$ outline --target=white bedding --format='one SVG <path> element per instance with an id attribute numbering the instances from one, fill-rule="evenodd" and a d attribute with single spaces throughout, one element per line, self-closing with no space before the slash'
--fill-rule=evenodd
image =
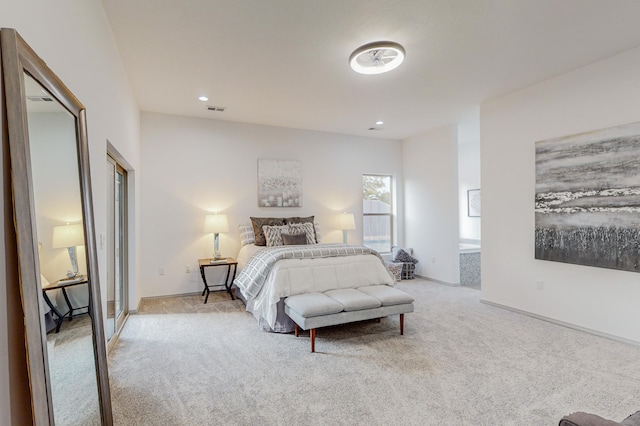
<path id="1" fill-rule="evenodd" d="M 276 330 L 277 305 L 281 298 L 293 295 L 314 292 L 322 292 L 333 289 L 346 288 L 356 288 L 368 285 L 379 284 L 394 285 L 394 280 L 384 264 L 378 256 L 370 254 L 341 257 L 332 257 L 297 259 L 284 259 L 277 261 L 268 276 L 260 292 L 252 299 L 247 301 L 247 309 L 259 320 L 264 319 L 271 329 Z M 238 256 L 238 266 L 240 271 L 248 261 L 251 256 L 258 251 L 268 249 L 250 244 L 242 247 Z"/>

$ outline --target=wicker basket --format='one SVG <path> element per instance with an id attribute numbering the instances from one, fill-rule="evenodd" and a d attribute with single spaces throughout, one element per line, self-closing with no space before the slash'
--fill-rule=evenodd
<path id="1" fill-rule="evenodd" d="M 402 263 L 402 266 L 401 279 L 406 280 L 415 278 L 415 264 L 413 263 Z"/>

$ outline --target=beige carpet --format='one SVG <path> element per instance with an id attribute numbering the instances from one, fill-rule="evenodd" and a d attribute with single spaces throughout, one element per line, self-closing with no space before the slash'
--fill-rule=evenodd
<path id="1" fill-rule="evenodd" d="M 47 349 L 52 397 L 54 408 L 55 425 L 60 426 L 72 426 L 81 425 L 85 426 L 100 425 L 99 401 L 95 371 L 91 320 L 88 315 L 82 315 L 71 320 L 65 319 L 58 334 L 51 331 L 47 336 Z"/>
<path id="2" fill-rule="evenodd" d="M 640 408 L 640 347 L 623 344 L 480 303 L 480 291 L 462 287 L 451 287 L 422 280 L 400 282 L 399 287 L 416 297 L 416 311 L 406 316 L 404 337 L 399 335 L 398 317 L 318 330 L 315 355 L 309 352 L 309 338 L 262 332 L 240 301 L 230 301 L 224 293 L 212 295 L 207 306 L 196 296 L 147 301 L 138 314 L 131 317 L 110 357 L 111 388 L 116 425 L 556 425 L 563 415 L 580 409 L 619 421 Z"/>

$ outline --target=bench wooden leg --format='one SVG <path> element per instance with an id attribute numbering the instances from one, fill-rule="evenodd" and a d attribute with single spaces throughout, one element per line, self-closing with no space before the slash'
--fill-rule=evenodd
<path id="1" fill-rule="evenodd" d="M 299 327 L 296 322 L 294 330 L 295 337 L 298 337 L 299 335 Z"/>
<path id="2" fill-rule="evenodd" d="M 311 347 L 311 351 L 312 353 L 315 352 L 315 345 L 316 329 L 311 329 L 310 332 Z"/>
<path id="3" fill-rule="evenodd" d="M 400 314 L 400 334 L 403 335 L 404 333 L 404 314 Z"/>

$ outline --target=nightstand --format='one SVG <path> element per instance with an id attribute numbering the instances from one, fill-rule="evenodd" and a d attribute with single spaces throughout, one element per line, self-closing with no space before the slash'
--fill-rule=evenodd
<path id="1" fill-rule="evenodd" d="M 224 258 L 216 260 L 211 258 L 209 259 L 199 259 L 198 262 L 204 286 L 202 296 L 206 296 L 204 301 L 205 305 L 207 303 L 211 287 L 218 287 L 223 286 L 227 292 L 231 297 L 232 300 L 235 300 L 233 295 L 231 289 L 237 270 L 237 261 L 233 258 Z M 208 285 L 205 274 L 205 269 L 206 267 L 222 266 L 227 267 L 226 277 L 224 283 L 215 285 Z M 233 266 L 233 274 L 230 273 Z M 231 281 L 229 279 L 231 275 Z"/>
<path id="2" fill-rule="evenodd" d="M 66 288 L 83 284 L 89 284 L 86 276 L 79 276 L 72 279 L 62 279 L 43 288 L 43 294 L 44 300 L 57 317 L 56 324 L 56 333 L 58 333 L 65 317 L 68 317 L 71 321 L 74 315 L 73 313 L 74 309 L 81 309 L 85 307 L 74 308 L 70 301 L 66 291 Z M 68 311 L 63 314 L 50 300 L 47 294 L 48 291 L 56 289 L 60 289 L 64 297 L 66 303 L 68 307 Z M 88 312 L 91 316 L 90 306 L 86 306 L 89 310 Z"/>

